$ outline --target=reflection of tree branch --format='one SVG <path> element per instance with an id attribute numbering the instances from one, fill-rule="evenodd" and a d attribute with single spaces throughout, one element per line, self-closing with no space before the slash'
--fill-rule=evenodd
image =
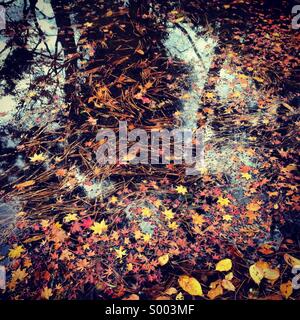
<path id="1" fill-rule="evenodd" d="M 184 27 L 177 23 L 174 23 L 174 25 L 178 28 L 186 35 L 192 46 L 195 52 L 195 53 L 200 61 L 203 68 L 205 72 L 207 72 L 207 68 L 206 68 L 202 58 L 193 40 L 187 31 Z"/>
<path id="2" fill-rule="evenodd" d="M 50 57 L 52 57 L 52 55 L 51 50 L 50 50 L 46 40 L 45 34 L 44 33 L 40 27 L 39 23 L 38 22 L 35 11 L 35 8 L 33 12 L 32 11 L 34 23 L 39 35 L 45 46 L 48 53 L 49 53 Z"/>

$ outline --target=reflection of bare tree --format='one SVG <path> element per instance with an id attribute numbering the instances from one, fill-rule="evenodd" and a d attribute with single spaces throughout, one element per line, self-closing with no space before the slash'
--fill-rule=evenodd
<path id="1" fill-rule="evenodd" d="M 36 55 L 36 50 L 40 43 L 43 42 L 50 56 L 52 55 L 45 39 L 45 36 L 39 25 L 35 12 L 36 8 L 37 0 L 30 0 L 29 3 L 24 0 L 23 16 L 20 21 L 9 22 L 7 28 L 7 33 L 13 35 L 4 48 L 1 53 L 7 49 L 11 49 L 10 53 L 4 61 L 0 70 L 0 80 L 6 80 L 4 91 L 7 94 L 11 93 L 15 88 L 16 84 L 16 80 L 20 80 L 32 64 L 35 53 Z M 39 40 L 35 48 L 29 49 L 28 43 L 29 33 L 31 26 L 28 21 L 32 16 L 34 23 L 39 35 Z M 3 2 L 2 5 L 6 6 L 13 5 L 14 1 Z"/>
<path id="2" fill-rule="evenodd" d="M 65 1 L 61 0 L 51 0 L 51 4 L 53 9 L 58 30 L 58 41 L 61 43 L 64 54 L 65 60 L 65 82 L 64 89 L 66 97 L 66 101 L 70 104 L 71 108 L 70 110 L 71 114 L 75 114 L 76 112 L 75 84 L 74 80 L 75 74 L 77 70 L 77 60 L 76 56 L 77 50 L 75 41 L 74 32 L 71 26 L 71 22 L 69 8 Z"/>

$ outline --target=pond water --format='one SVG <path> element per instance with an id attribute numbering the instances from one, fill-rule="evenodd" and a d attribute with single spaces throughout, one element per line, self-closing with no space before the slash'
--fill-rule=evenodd
<path id="1" fill-rule="evenodd" d="M 107 3 L 101 0 L 96 8 L 90 1 L 85 8 L 79 0 L 66 5 L 62 11 L 57 1 L 38 0 L 32 12 L 27 1 L 15 0 L 6 10 L 8 28 L 0 33 L 0 128 L 5 133 L 1 139 L 2 147 L 12 153 L 17 150 L 20 140 L 15 138 L 16 133 L 30 133 L 32 129 L 45 128 L 45 132 L 61 131 L 62 123 L 68 123 L 69 110 L 74 105 L 82 107 L 83 101 L 97 89 L 104 85 L 101 81 L 102 74 L 113 81 L 121 75 L 107 75 L 108 64 L 117 64 L 113 59 L 105 66 L 98 66 L 115 51 L 117 56 L 119 46 L 113 47 L 112 43 L 118 39 L 120 31 L 110 30 L 110 18 L 115 19 Z M 204 131 L 204 144 L 208 147 L 205 151 L 204 167 L 201 174 L 208 173 L 212 175 L 224 174 L 229 182 L 226 191 L 234 196 L 241 205 L 246 205 L 252 197 L 245 196 L 241 190 L 249 181 L 240 181 L 240 165 L 250 166 L 255 170 L 262 165 L 257 156 L 249 151 L 256 141 L 246 130 L 235 130 L 235 123 L 232 119 L 231 111 L 235 103 L 241 104 L 241 113 L 245 118 L 250 117 L 253 125 L 276 116 L 267 114 L 267 110 L 257 110 L 257 106 L 264 93 L 257 88 L 252 77 L 245 73 L 237 62 L 241 58 L 229 48 L 225 53 L 220 68 L 212 75 L 210 71 L 215 67 L 221 35 L 224 31 L 217 23 L 204 25 L 187 16 L 178 15 L 176 0 L 164 14 L 156 14 L 156 3 L 151 4 L 145 15 L 152 14 L 163 31 L 162 36 L 158 33 L 149 40 L 156 50 L 156 55 L 164 55 L 169 64 L 184 66 L 186 72 L 181 75 L 187 82 L 180 88 L 176 88 L 177 105 L 172 106 L 169 118 L 178 120 L 181 128 L 195 130 L 201 121 L 205 122 Z M 111 194 L 115 186 L 113 179 L 89 179 L 87 174 L 75 165 L 74 176 L 81 189 L 89 200 L 102 199 Z M 16 212 L 9 202 L 2 202 L 0 209 L 0 222 L 7 223 L 8 216 L 15 217 Z M 216 111 L 211 108 L 210 98 L 217 100 L 219 105 L 216 112 L 224 125 L 232 121 L 224 130 L 220 130 L 214 117 L 204 119 L 203 113 L 210 116 Z M 26 159 L 19 154 L 11 163 L 21 170 L 25 167 Z M 130 8 L 130 1 L 111 1 L 113 8 Z M 144 221 L 140 221 L 142 228 L 152 235 L 154 227 Z M 138 43 L 144 31 L 142 27 L 135 29 L 134 40 Z M 0 161 L 0 175 L 4 176 L 9 162 Z M 207 85 L 212 77 L 217 79 L 211 91 L 207 92 Z M 122 29 L 130 22 L 127 14 L 118 26 Z M 131 204 L 127 209 L 127 219 L 133 219 Z M 233 152 L 239 148 L 249 152 L 239 152 L 233 160 Z M 96 121 L 87 110 L 88 122 Z M 80 124 L 81 110 L 74 117 Z M 96 87 L 91 87 L 95 77 L 98 82 Z M 134 61 L 134 53 L 125 59 Z M 146 53 L 142 50 L 136 50 L 141 56 Z M 277 102 L 275 98 L 271 103 L 277 108 Z M 16 180 L 17 176 L 12 175 L 10 182 Z M 262 241 L 269 239 L 267 233 L 263 239 L 260 235 Z M 94 68 L 99 71 L 88 73 Z M 102 112 L 102 105 L 96 107 Z M 151 206 L 146 200 L 144 206 Z M 78 97 L 74 103 L 73 95 Z M 128 77 L 125 82 L 133 80 Z M 61 13 L 65 11 L 66 17 Z M 117 115 L 122 116 L 122 111 Z"/>

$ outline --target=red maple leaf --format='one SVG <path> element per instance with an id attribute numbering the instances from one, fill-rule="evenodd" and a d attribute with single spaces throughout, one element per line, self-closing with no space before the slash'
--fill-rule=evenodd
<path id="1" fill-rule="evenodd" d="M 90 228 L 93 224 L 94 223 L 92 219 L 90 217 L 88 218 L 83 220 L 82 226 L 85 228 Z"/>

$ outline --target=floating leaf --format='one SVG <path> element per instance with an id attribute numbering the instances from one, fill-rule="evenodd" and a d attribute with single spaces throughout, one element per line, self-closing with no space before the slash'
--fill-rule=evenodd
<path id="1" fill-rule="evenodd" d="M 230 291 L 235 291 L 235 286 L 233 285 L 231 281 L 224 279 L 222 281 L 222 287 L 227 290 Z"/>
<path id="2" fill-rule="evenodd" d="M 219 271 L 227 271 L 231 270 L 232 266 L 232 262 L 231 259 L 227 259 L 229 258 L 221 260 L 217 263 L 216 268 L 216 270 Z"/>
<path id="3" fill-rule="evenodd" d="M 292 282 L 290 281 L 287 282 L 280 285 L 280 291 L 282 295 L 285 299 L 288 299 L 291 295 L 293 293 L 293 289 Z"/>
<path id="4" fill-rule="evenodd" d="M 254 264 L 250 266 L 249 271 L 251 277 L 255 283 L 259 285 L 261 281 L 264 277 L 264 275 L 263 270 L 256 266 L 256 264 Z"/>
<path id="5" fill-rule="evenodd" d="M 10 249 L 9 254 L 8 253 L 9 258 L 15 259 L 21 257 L 22 253 L 26 250 L 22 247 L 24 246 L 16 246 L 12 249 Z"/>
<path id="6" fill-rule="evenodd" d="M 163 266 L 167 264 L 169 260 L 169 254 L 166 254 L 158 258 L 158 261 L 161 266 Z"/>
<path id="7" fill-rule="evenodd" d="M 298 259 L 288 254 L 284 254 L 284 259 L 287 264 L 292 267 L 299 266 L 300 266 L 300 259 Z"/>
<path id="8" fill-rule="evenodd" d="M 223 289 L 219 281 L 216 282 L 219 284 L 215 285 L 214 283 L 210 285 L 213 287 L 211 290 L 210 289 L 207 295 L 209 299 L 213 300 L 217 297 L 223 294 Z"/>
<path id="9" fill-rule="evenodd" d="M 165 293 L 163 294 L 172 295 L 177 293 L 177 289 L 173 287 L 171 287 L 169 288 L 163 292 Z"/>
<path id="10" fill-rule="evenodd" d="M 264 278 L 268 279 L 269 280 L 273 283 L 280 277 L 280 273 L 279 269 L 271 269 L 269 268 L 264 270 Z"/>
<path id="11" fill-rule="evenodd" d="M 46 160 L 46 156 L 42 153 L 38 154 L 36 153 L 31 157 L 29 157 L 30 161 L 30 162 L 34 163 L 38 162 L 42 162 Z"/>
<path id="12" fill-rule="evenodd" d="M 53 295 L 52 291 L 53 290 L 47 287 L 46 287 L 42 289 L 41 294 L 41 298 L 44 299 L 49 300 L 49 298 Z"/>
<path id="13" fill-rule="evenodd" d="M 203 293 L 201 285 L 198 281 L 198 280 L 194 278 L 187 275 L 182 275 L 181 277 L 180 275 L 178 282 L 181 288 L 185 291 L 191 295 L 196 296 L 203 296 Z"/>
<path id="14" fill-rule="evenodd" d="M 42 239 L 43 237 L 44 239 L 44 235 L 38 235 L 31 237 L 23 241 L 23 243 L 27 243 L 25 244 L 37 241 Z"/>
<path id="15" fill-rule="evenodd" d="M 183 296 L 182 292 L 179 292 L 176 297 L 175 299 L 178 300 L 184 300 L 184 296 Z"/>

